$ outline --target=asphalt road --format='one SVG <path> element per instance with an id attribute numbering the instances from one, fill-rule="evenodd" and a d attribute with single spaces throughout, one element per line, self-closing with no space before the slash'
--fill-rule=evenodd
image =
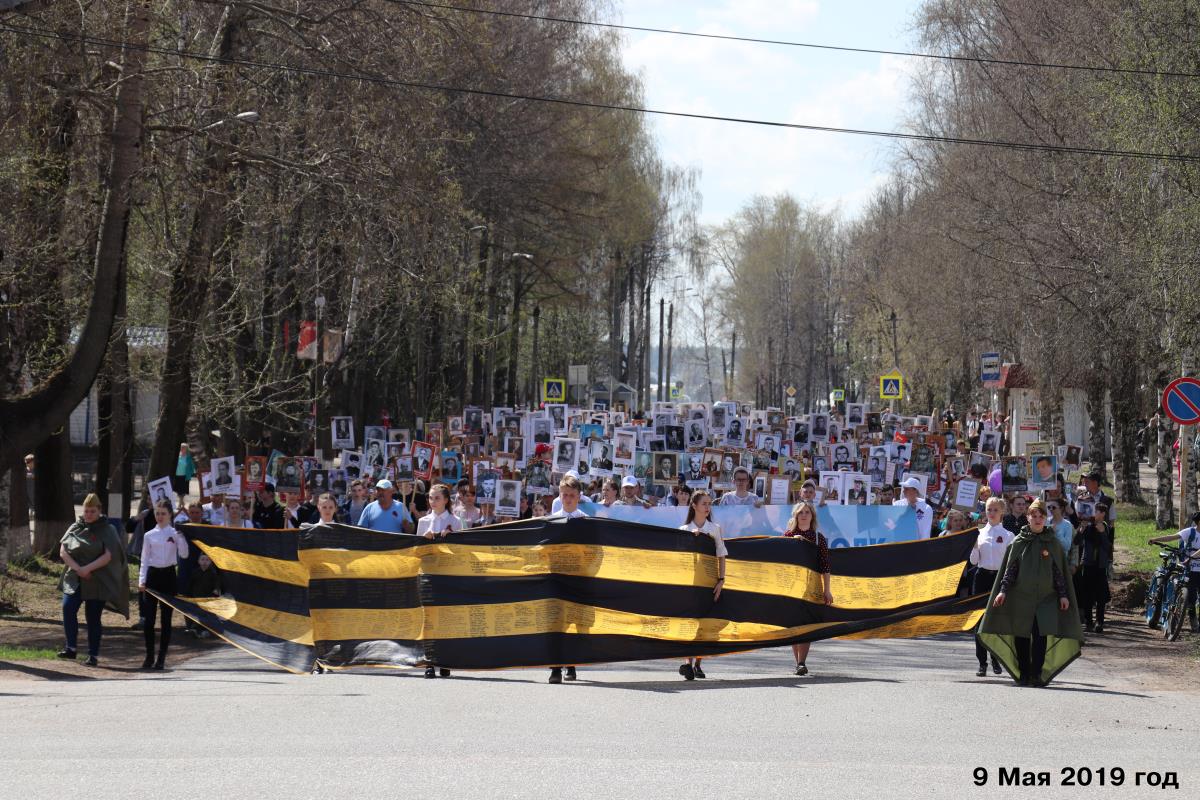
<path id="1" fill-rule="evenodd" d="M 1018 689 L 1006 678 L 977 679 L 970 639 L 817 643 L 809 660 L 811 676 L 793 677 L 789 651 L 774 650 L 710 660 L 707 681 L 683 682 L 672 662 L 581 668 L 579 684 L 547 685 L 545 670 L 461 673 L 448 680 L 424 680 L 419 671 L 366 671 L 293 677 L 227 647 L 162 674 L 137 679 L 68 681 L 0 680 L 0 797 L 177 800 L 196 798 L 552 798 L 631 797 L 728 798 L 1131 797 L 1198 796 L 1196 689 L 1152 692 L 1081 657 L 1050 689 Z M 1124 768 L 1124 787 L 1060 787 L 1062 767 Z M 1049 787 L 1001 788 L 995 784 L 1000 766 L 1051 771 Z M 1132 785 L 1137 770 L 1178 772 L 1181 792 Z M 971 770 L 988 768 L 988 786 L 976 787 Z"/>

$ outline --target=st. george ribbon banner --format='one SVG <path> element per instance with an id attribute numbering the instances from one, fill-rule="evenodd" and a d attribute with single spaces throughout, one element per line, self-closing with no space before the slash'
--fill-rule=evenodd
<path id="1" fill-rule="evenodd" d="M 325 668 L 436 666 L 461 669 L 487 669 L 710 656 L 830 638 L 905 638 L 973 629 L 986 597 L 961 598 L 956 595 L 975 533 L 970 531 L 929 540 L 829 551 L 833 605 L 825 605 L 817 550 L 810 542 L 780 537 L 727 539 L 726 583 L 719 600 L 712 600 L 718 565 L 711 537 L 610 519 L 545 517 L 454 533 L 444 539 L 388 534 L 337 524 L 282 531 L 185 525 L 180 528 L 222 571 L 221 598 L 158 597 L 234 645 L 292 673 L 310 672 L 318 661 Z"/>

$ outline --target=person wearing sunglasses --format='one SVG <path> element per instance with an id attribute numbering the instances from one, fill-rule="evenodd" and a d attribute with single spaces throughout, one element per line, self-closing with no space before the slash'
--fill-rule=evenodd
<path id="1" fill-rule="evenodd" d="M 1046 504 L 1038 498 L 1026 510 L 1027 522 L 1007 550 L 979 629 L 979 636 L 985 647 L 998 658 L 1014 679 L 1022 686 L 1045 686 L 1080 653 L 1083 635 L 1072 582 L 1068 578 L 1067 560 L 1053 528 L 1049 525 Z"/>

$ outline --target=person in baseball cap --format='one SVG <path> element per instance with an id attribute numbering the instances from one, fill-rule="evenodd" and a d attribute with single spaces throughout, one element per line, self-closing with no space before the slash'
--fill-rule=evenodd
<path id="1" fill-rule="evenodd" d="M 392 482 L 386 478 L 376 482 L 377 499 L 366 505 L 363 510 L 358 523 L 359 527 L 390 533 L 412 533 L 415 527 L 410 513 L 404 505 L 393 500 L 395 488 Z"/>
<path id="2" fill-rule="evenodd" d="M 640 485 L 639 479 L 631 475 L 626 475 L 621 482 L 621 496 L 615 505 L 632 506 L 646 508 L 652 506 L 648 501 L 638 496 L 638 492 Z"/>
<path id="3" fill-rule="evenodd" d="M 930 539 L 934 514 L 933 510 L 921 496 L 923 485 L 922 481 L 914 477 L 908 477 L 901 485 L 903 497 L 894 501 L 892 506 L 906 506 L 914 510 L 917 522 L 917 533 L 919 539 Z"/>

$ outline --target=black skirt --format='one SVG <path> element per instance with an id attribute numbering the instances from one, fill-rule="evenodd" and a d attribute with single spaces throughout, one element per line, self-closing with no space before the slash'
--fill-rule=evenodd
<path id="1" fill-rule="evenodd" d="M 177 591 L 176 569 L 173 565 L 169 567 L 150 567 L 147 574 L 146 587 L 164 595 L 175 595 Z"/>

